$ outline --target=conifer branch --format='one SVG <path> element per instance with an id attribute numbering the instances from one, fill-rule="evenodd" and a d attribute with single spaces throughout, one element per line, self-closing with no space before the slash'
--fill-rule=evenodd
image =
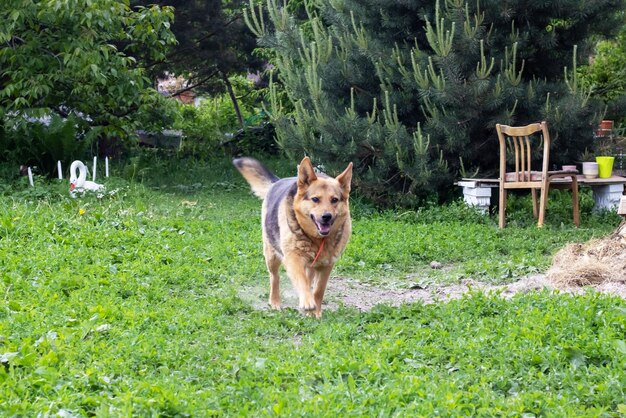
<path id="1" fill-rule="evenodd" d="M 445 20 L 443 17 L 439 17 L 440 13 L 439 0 L 437 0 L 435 8 L 435 28 L 434 30 L 429 20 L 426 20 L 426 36 L 430 46 L 436 54 L 443 57 L 448 56 L 452 49 L 452 45 L 455 31 L 455 22 L 452 22 L 450 31 L 445 29 Z"/>
<path id="2" fill-rule="evenodd" d="M 250 0 L 249 5 L 250 5 L 249 9 L 244 9 L 244 20 L 249 29 L 252 31 L 257 38 L 262 38 L 266 33 L 262 6 L 259 2 L 258 9 L 258 16 L 255 10 L 255 6 L 253 0 Z"/>
<path id="3" fill-rule="evenodd" d="M 409 72 L 405 65 L 404 60 L 404 56 L 401 51 L 398 44 L 396 42 L 392 51 L 392 58 L 397 64 L 397 68 L 403 78 L 408 78 L 409 76 Z"/>
<path id="4" fill-rule="evenodd" d="M 411 52 L 411 60 L 414 78 L 419 87 L 424 90 L 428 88 L 430 81 L 429 83 L 428 73 L 426 68 L 422 74 L 421 66 L 417 62 L 413 50 Z"/>
<path id="5" fill-rule="evenodd" d="M 573 52 L 572 63 L 572 67 L 571 76 L 568 72 L 567 65 L 564 69 L 564 80 L 569 89 L 572 94 L 577 95 L 581 98 L 581 106 L 585 107 L 591 95 L 593 90 L 592 85 L 586 88 L 580 85 L 579 84 L 577 69 L 577 64 L 576 60 L 577 54 L 577 45 L 574 45 Z"/>
<path id="6" fill-rule="evenodd" d="M 277 0 L 267 0 L 267 4 L 268 12 L 277 32 L 283 32 L 288 29 L 289 17 L 289 13 L 287 9 L 286 0 L 283 0 L 283 4 L 282 7 L 277 6 Z"/>
<path id="7" fill-rule="evenodd" d="M 395 104 L 391 107 L 389 91 L 385 90 L 384 94 L 385 96 L 385 105 L 383 109 L 383 114 L 385 126 L 393 132 L 396 132 L 400 126 L 400 122 L 397 113 L 397 108 Z"/>
<path id="8" fill-rule="evenodd" d="M 504 72 L 505 76 L 511 85 L 517 86 L 521 83 L 523 70 L 525 65 L 525 60 L 522 60 L 521 68 L 517 72 L 517 42 L 514 42 L 512 49 L 511 55 L 509 58 L 509 50 L 507 46 L 505 49 L 505 67 Z"/>
<path id="9" fill-rule="evenodd" d="M 423 111 L 425 115 L 428 120 L 437 120 L 441 117 L 441 113 L 439 109 L 432 102 L 428 97 L 424 97 L 423 107 Z"/>
<path id="10" fill-rule="evenodd" d="M 466 2 L 465 7 L 465 12 L 464 31 L 466 35 L 470 38 L 474 38 L 478 34 L 479 30 L 483 23 L 485 17 L 485 13 L 480 11 L 480 3 L 481 2 L 477 1 L 477 10 L 473 17 L 473 26 L 470 21 L 469 12 L 469 6 Z"/>
<path id="11" fill-rule="evenodd" d="M 446 8 L 459 9 L 465 4 L 465 0 L 446 0 Z"/>
<path id="12" fill-rule="evenodd" d="M 501 96 L 503 92 L 503 84 L 501 76 L 501 74 L 498 74 L 496 78 L 496 81 L 494 87 L 494 96 L 497 98 Z"/>
<path id="13" fill-rule="evenodd" d="M 515 114 L 516 108 L 518 104 L 518 100 L 516 99 L 514 103 L 513 107 L 511 110 L 507 110 L 507 115 L 509 119 L 512 119 Z"/>
<path id="14" fill-rule="evenodd" d="M 357 114 L 355 108 L 355 99 L 354 101 L 355 95 L 355 90 L 352 86 L 350 89 L 350 106 L 346 108 L 345 109 L 347 117 L 351 120 L 356 120 L 358 115 Z"/>
<path id="15" fill-rule="evenodd" d="M 270 107 L 271 111 L 269 112 L 270 116 L 273 115 L 278 115 L 283 113 L 282 111 L 283 109 L 282 104 L 278 96 L 277 87 L 274 81 L 273 76 L 274 72 L 270 70 L 270 76 L 268 90 L 269 88 Z"/>
<path id="16" fill-rule="evenodd" d="M 413 145 L 416 155 L 422 158 L 427 156 L 430 145 L 430 135 L 427 135 L 426 140 L 424 140 L 424 136 L 421 129 L 421 125 L 418 121 L 417 130 L 413 132 Z"/>
<path id="17" fill-rule="evenodd" d="M 351 41 L 349 35 L 344 34 L 338 38 L 338 45 L 335 46 L 335 53 L 341 65 L 341 70 L 344 77 L 348 79 L 350 75 L 349 68 L 349 60 L 351 49 Z"/>
<path id="18" fill-rule="evenodd" d="M 377 116 L 377 99 L 375 96 L 373 99 L 372 110 L 371 115 L 368 111 L 366 114 L 368 123 L 371 125 L 376 122 Z"/>
<path id="19" fill-rule="evenodd" d="M 428 70 L 430 77 L 431 82 L 432 81 L 433 85 L 437 90 L 441 91 L 445 90 L 446 82 L 442 68 L 438 75 L 436 71 L 433 62 L 432 57 L 429 56 L 429 61 Z"/>
<path id="20" fill-rule="evenodd" d="M 546 96 L 546 100 L 544 106 L 544 114 L 549 114 L 549 113 L 551 109 L 550 96 L 550 92 L 548 92 Z"/>
<path id="21" fill-rule="evenodd" d="M 350 12 L 351 17 L 351 21 L 354 33 L 354 39 L 356 44 L 360 49 L 364 51 L 368 50 L 368 43 L 365 30 L 361 22 L 358 28 L 356 22 L 353 11 Z"/>
<path id="22" fill-rule="evenodd" d="M 476 70 L 476 75 L 478 79 L 483 80 L 489 77 L 494 65 L 494 59 L 492 56 L 490 64 L 488 67 L 484 51 L 484 40 L 480 40 L 480 63 L 477 63 Z"/>

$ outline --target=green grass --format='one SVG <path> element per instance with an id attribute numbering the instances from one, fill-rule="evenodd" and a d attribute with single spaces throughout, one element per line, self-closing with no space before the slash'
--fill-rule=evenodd
<path id="1" fill-rule="evenodd" d="M 626 412 L 626 303 L 621 299 L 590 293 L 578 296 L 531 293 L 503 301 L 495 295 L 472 294 L 457 301 L 432 305 L 413 304 L 395 308 L 380 306 L 365 314 L 346 307 L 325 311 L 322 321 L 304 317 L 292 309 L 277 312 L 256 310 L 238 294 L 238 288 L 266 283 L 259 223 L 260 204 L 227 161 L 216 160 L 207 164 L 171 162 L 154 158 L 113 169 L 123 175 L 107 181 L 108 190 L 117 192 L 104 198 L 69 199 L 65 184 L 50 183 L 30 190 L 22 181 L 4 185 L 0 192 L 0 415 L 7 416 L 303 416 L 544 416 L 618 416 Z M 468 277 L 500 284 L 546 269 L 553 253 L 568 242 L 581 241 L 613 231 L 619 219 L 609 214 L 591 215 L 590 195 L 583 195 L 583 227 L 571 227 L 565 196 L 556 195 L 544 229 L 534 227 L 526 199 L 512 199 L 510 227 L 500 232 L 495 221 L 457 204 L 411 211 L 378 212 L 354 198 L 354 235 L 335 273 L 382 286 L 407 287 L 419 282 L 450 283 Z M 289 175 L 295 168 L 277 160 L 268 164 L 281 175 Z M 433 259 L 443 263 L 446 269 L 433 271 L 427 266 Z"/>

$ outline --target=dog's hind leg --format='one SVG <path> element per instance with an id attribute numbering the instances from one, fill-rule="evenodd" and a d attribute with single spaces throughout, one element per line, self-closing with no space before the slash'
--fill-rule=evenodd
<path id="1" fill-rule="evenodd" d="M 279 271 L 281 263 L 280 259 L 274 251 L 269 245 L 266 245 L 264 249 L 266 264 L 269 274 L 269 282 L 270 286 L 269 299 L 269 304 L 273 309 L 280 310 L 280 288 L 279 284 L 280 278 Z"/>

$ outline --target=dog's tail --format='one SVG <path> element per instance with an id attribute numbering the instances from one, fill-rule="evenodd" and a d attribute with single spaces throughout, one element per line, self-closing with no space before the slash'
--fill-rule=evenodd
<path id="1" fill-rule="evenodd" d="M 272 184 L 280 179 L 258 161 L 252 158 L 243 157 L 232 160 L 235 166 L 250 185 L 254 194 L 263 200 L 267 194 L 269 189 Z"/>

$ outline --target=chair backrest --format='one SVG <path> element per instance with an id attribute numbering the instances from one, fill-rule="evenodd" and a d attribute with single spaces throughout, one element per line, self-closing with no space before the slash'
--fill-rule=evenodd
<path id="1" fill-rule="evenodd" d="M 511 126 L 496 124 L 496 130 L 498 135 L 500 150 L 500 175 L 505 181 L 524 182 L 538 181 L 541 180 L 532 175 L 532 168 L 531 163 L 533 155 L 536 155 L 537 150 L 542 149 L 541 178 L 546 178 L 546 174 L 548 170 L 549 164 L 550 138 L 547 125 L 544 120 L 543 122 L 522 126 Z M 509 170 L 514 174 L 507 176 L 507 158 L 510 154 L 511 160 L 514 164 L 514 170 Z"/>

